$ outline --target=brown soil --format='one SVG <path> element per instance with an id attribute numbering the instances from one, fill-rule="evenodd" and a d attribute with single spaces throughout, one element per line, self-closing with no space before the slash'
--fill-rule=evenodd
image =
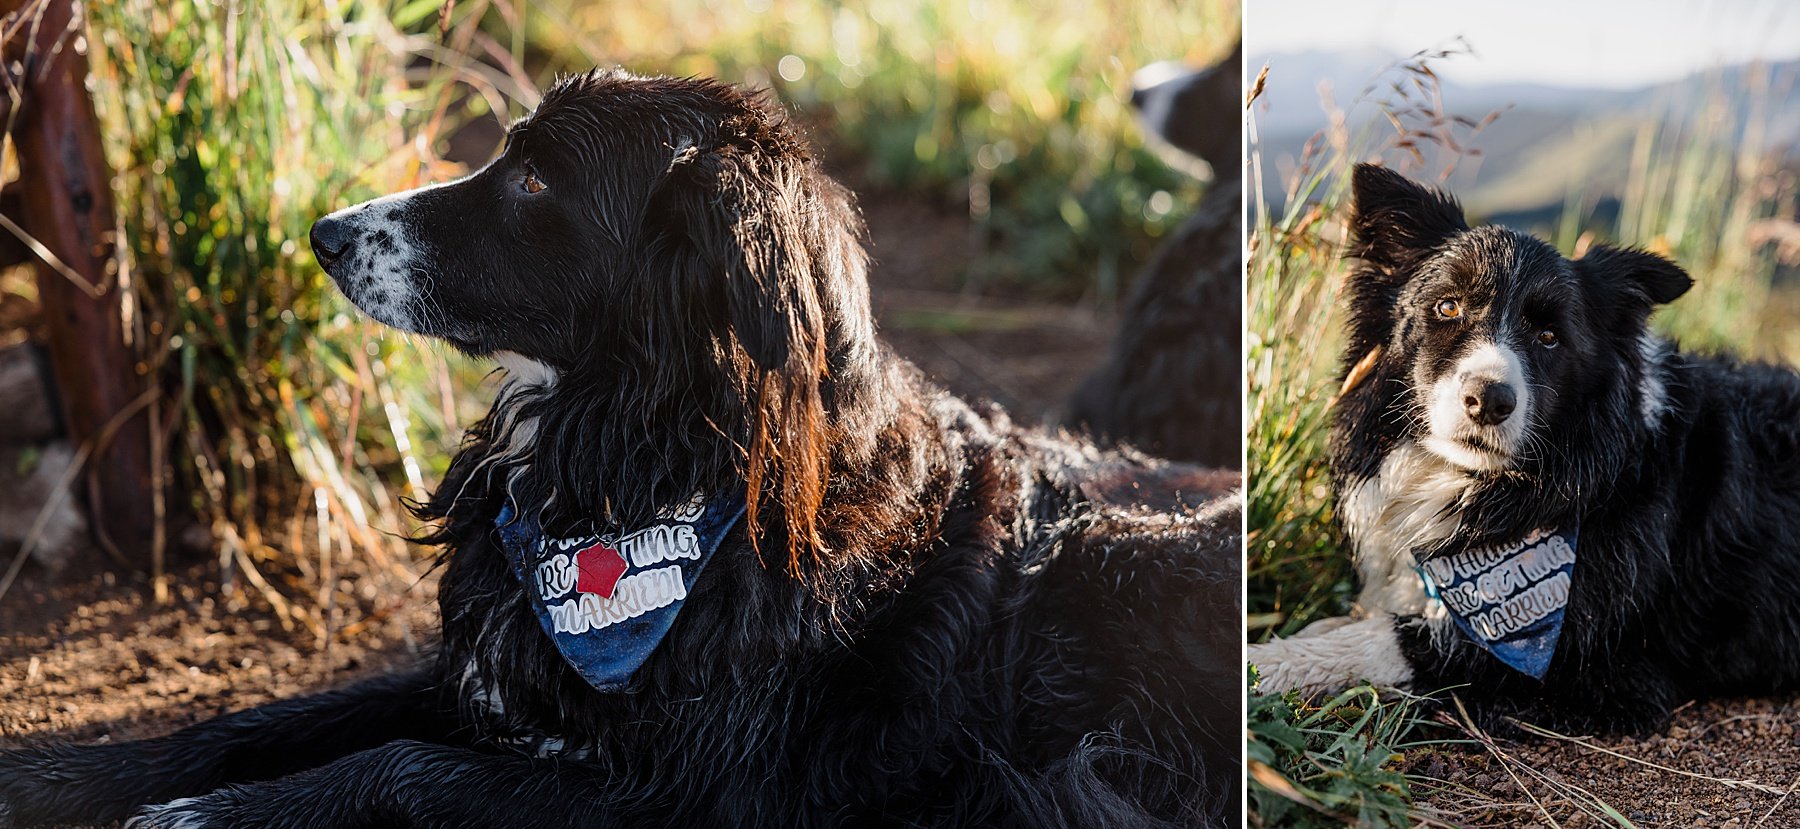
<path id="1" fill-rule="evenodd" d="M 155 606 L 142 577 L 112 572 L 101 555 L 91 554 L 70 564 L 59 577 L 29 566 L 0 602 L 0 747 L 55 740 L 129 739 L 156 734 L 229 710 L 303 693 L 408 664 L 428 651 L 436 626 L 433 583 L 429 575 L 395 602 L 401 609 L 323 647 L 310 632 L 284 631 L 250 594 L 221 588 L 217 564 L 190 561 L 176 572 L 176 595 L 168 605 Z M 1099 356 L 1110 335 L 1110 322 L 1078 308 L 1049 306 L 1022 299 L 961 294 L 949 287 L 968 255 L 970 234 L 966 217 L 890 198 L 865 201 L 878 263 L 874 299 L 884 332 L 897 349 L 950 388 L 971 397 L 993 399 L 1014 409 L 1016 418 L 1034 422 L 1062 399 Z M 370 564 L 351 565 L 345 579 L 378 579 Z M 11 551 L 0 551 L 0 570 L 11 561 Z"/>
<path id="2" fill-rule="evenodd" d="M 145 580 L 104 571 L 97 555 L 72 563 L 62 579 L 30 572 L 0 601 L 0 605 L 0 747 L 32 742 L 54 735 L 59 740 L 129 739 L 157 734 L 230 710 L 285 697 L 411 664 L 427 646 L 436 624 L 431 585 L 423 582 L 406 597 L 402 610 L 363 628 L 359 633 L 323 647 L 310 634 L 285 631 L 243 593 L 222 591 L 213 564 L 192 564 L 176 574 L 173 600 L 162 607 L 151 602 Z"/>
<path id="3" fill-rule="evenodd" d="M 970 400 L 990 400 L 1003 406 L 1017 419 L 1034 424 L 1054 421 L 1054 411 L 1102 356 L 1110 340 L 1115 321 L 1088 308 L 989 293 L 982 294 L 954 289 L 958 270 L 974 253 L 968 220 L 910 201 L 864 200 L 865 213 L 871 229 L 875 267 L 871 279 L 872 298 L 882 335 L 902 354 L 951 391 Z"/>
<path id="4" fill-rule="evenodd" d="M 1728 827 L 1742 829 L 1800 827 L 1800 784 L 1800 697 L 1712 701 L 1683 707 L 1664 730 L 1648 738 L 1537 737 L 1527 741 L 1496 741 L 1490 748 L 1479 745 L 1440 747 L 1413 753 L 1406 761 L 1410 772 L 1433 779 L 1417 790 L 1420 815 L 1461 827 L 1523 827 L 1575 829 L 1617 825 L 1596 802 L 1604 802 L 1638 827 Z"/>

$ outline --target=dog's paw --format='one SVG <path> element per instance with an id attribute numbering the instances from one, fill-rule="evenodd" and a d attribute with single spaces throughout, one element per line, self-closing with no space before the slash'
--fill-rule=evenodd
<path id="1" fill-rule="evenodd" d="M 1286 638 L 1295 639 L 1312 637 L 1330 633 L 1355 622 L 1355 618 L 1347 616 L 1341 617 L 1332 617 L 1316 620 Z"/>
<path id="2" fill-rule="evenodd" d="M 1266 694 L 1298 691 L 1306 696 L 1333 694 L 1362 682 L 1368 682 L 1381 687 L 1406 689 L 1411 684 L 1413 673 L 1399 646 L 1391 618 L 1382 617 L 1330 625 L 1318 632 L 1246 646 L 1246 660 L 1258 669 L 1258 691 Z"/>
<path id="3" fill-rule="evenodd" d="M 1289 691 L 1309 692 L 1303 680 L 1304 670 L 1295 665 L 1282 643 L 1288 640 L 1275 639 L 1266 644 L 1250 644 L 1246 646 L 1246 661 L 1257 669 L 1256 692 L 1263 694 L 1283 694 Z"/>
<path id="4" fill-rule="evenodd" d="M 288 777 L 274 780 L 226 786 L 202 795 L 174 800 L 158 805 L 145 807 L 124 823 L 122 829 L 225 829 L 239 827 L 259 827 L 263 829 L 323 829 L 347 824 L 332 810 L 328 796 L 322 799 L 319 793 Z"/>
<path id="5" fill-rule="evenodd" d="M 123 829 L 205 829 L 232 825 L 215 797 L 211 795 L 178 799 L 161 805 L 147 807 L 124 823 Z"/>

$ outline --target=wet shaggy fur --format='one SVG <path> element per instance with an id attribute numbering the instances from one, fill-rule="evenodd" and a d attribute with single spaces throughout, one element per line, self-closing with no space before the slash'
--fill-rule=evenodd
<path id="1" fill-rule="evenodd" d="M 490 166 L 466 179 L 339 211 L 314 229 L 318 257 L 351 300 L 385 322 L 502 360 L 511 376 L 491 414 L 472 429 L 436 494 L 418 508 L 442 553 L 442 642 L 432 663 L 344 689 L 227 715 L 157 739 L 111 745 L 57 746 L 0 754 L 0 825 L 116 820 L 144 808 L 132 826 L 428 827 L 707 826 L 1220 826 L 1235 820 L 1239 737 L 1239 504 L 1235 477 L 1164 464 L 1013 426 L 998 410 L 972 408 L 930 384 L 874 336 L 860 220 L 846 192 L 820 172 L 791 127 L 757 98 L 718 83 L 598 72 L 557 83 Z M 624 693 L 598 693 L 577 676 L 541 629 L 496 539 L 495 518 L 505 502 L 540 507 L 549 533 L 642 522 L 658 507 L 732 486 L 747 490 L 754 520 L 738 523 L 696 583 L 672 629 Z M 1160 510 L 1120 502 L 1117 492 L 1174 505 Z"/>
<path id="2" fill-rule="evenodd" d="M 1364 579 L 1362 612 L 1389 621 L 1405 665 L 1330 665 L 1332 654 L 1313 653 L 1278 668 L 1288 684 L 1327 684 L 1386 673 L 1419 692 L 1451 687 L 1492 721 L 1510 713 L 1588 731 L 1640 731 L 1660 724 L 1675 706 L 1699 698 L 1800 688 L 1800 546 L 1800 378 L 1792 370 L 1682 352 L 1647 330 L 1647 316 L 1686 291 L 1691 281 L 1675 264 L 1649 253 L 1598 245 L 1571 261 L 1533 237 L 1496 227 L 1468 227 L 1456 202 L 1383 169 L 1365 166 L 1356 170 L 1354 231 L 1361 265 L 1349 279 L 1349 324 L 1344 367 L 1369 366 L 1336 408 L 1330 451 L 1339 504 Z M 1577 525 L 1579 540 L 1566 621 L 1549 671 L 1542 683 L 1510 669 L 1453 629 L 1441 608 L 1419 590 L 1412 559 L 1517 542 L 1533 529 Z M 1524 417 L 1522 436 L 1507 459 L 1484 470 L 1458 466 L 1427 447 L 1431 385 L 1482 343 L 1513 354 L 1523 375 L 1515 417 Z M 1327 627 L 1317 635 L 1256 646 L 1251 660 L 1294 656 L 1342 634 Z"/>

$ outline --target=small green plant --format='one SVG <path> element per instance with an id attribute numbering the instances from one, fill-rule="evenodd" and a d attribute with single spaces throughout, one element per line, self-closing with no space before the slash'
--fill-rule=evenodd
<path id="1" fill-rule="evenodd" d="M 1250 778 L 1250 801 L 1253 825 L 1294 827 L 1301 829 L 1350 825 L 1372 829 L 1412 827 L 1410 782 L 1397 766 L 1416 743 L 1414 736 L 1422 724 L 1415 701 L 1404 697 L 1385 698 L 1372 687 L 1354 688 L 1315 706 L 1295 694 L 1256 694 L 1254 670 L 1250 676 L 1246 765 Z"/>

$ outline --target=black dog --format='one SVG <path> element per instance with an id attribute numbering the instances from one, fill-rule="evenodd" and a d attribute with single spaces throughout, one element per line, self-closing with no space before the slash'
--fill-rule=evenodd
<path id="1" fill-rule="evenodd" d="M 1345 383 L 1331 435 L 1331 459 L 1343 525 L 1355 546 L 1366 619 L 1338 621 L 1251 650 L 1268 689 L 1330 690 L 1362 679 L 1425 691 L 1455 686 L 1492 721 L 1517 713 L 1584 729 L 1637 731 L 1656 726 L 1683 700 L 1719 695 L 1763 693 L 1800 686 L 1800 489 L 1800 378 L 1789 370 L 1679 352 L 1645 326 L 1652 309 L 1682 295 L 1692 283 L 1677 265 L 1650 253 L 1598 245 L 1573 262 L 1533 237 L 1493 226 L 1469 228 L 1456 201 L 1378 167 L 1355 170 L 1353 229 L 1360 266 L 1349 279 Z"/>
<path id="2" fill-rule="evenodd" d="M 1237 108 L 1241 92 L 1241 46 L 1215 65 L 1133 93 L 1145 129 L 1177 150 L 1202 158 L 1213 168 L 1215 178 L 1192 216 L 1164 242 L 1134 282 L 1106 357 L 1069 398 L 1063 420 L 1102 441 L 1127 443 L 1158 457 L 1240 469 L 1243 449 L 1242 404 L 1243 261 L 1241 147 Z"/>
<path id="3" fill-rule="evenodd" d="M 755 97 L 713 82 L 595 73 L 558 82 L 535 114 L 511 128 L 503 155 L 473 177 L 348 208 L 314 226 L 316 255 L 350 299 L 378 320 L 501 360 L 512 376 L 490 415 L 474 428 L 436 495 L 420 508 L 447 560 L 440 587 L 443 635 L 435 662 L 419 671 L 221 717 L 160 739 L 0 754 L 0 797 L 15 824 L 116 820 L 149 803 L 134 827 L 313 826 L 1220 825 L 1236 807 L 1239 503 L 1215 475 L 1204 507 L 1156 512 L 1106 503 L 1092 495 L 1132 478 L 1151 491 L 1206 477 L 1021 429 L 933 388 L 874 336 L 859 218 L 846 192 L 820 172 L 793 131 Z"/>

